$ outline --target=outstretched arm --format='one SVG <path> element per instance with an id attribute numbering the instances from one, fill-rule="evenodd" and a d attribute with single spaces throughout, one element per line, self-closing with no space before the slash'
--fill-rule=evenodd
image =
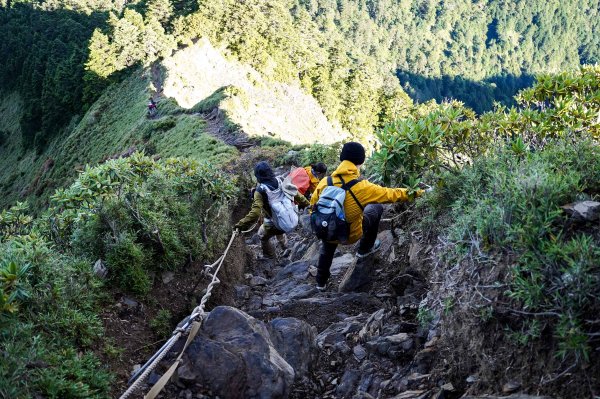
<path id="1" fill-rule="evenodd" d="M 360 199 L 366 203 L 364 204 L 373 203 L 392 203 L 402 201 L 409 201 L 416 197 L 420 196 L 424 191 L 419 189 L 414 196 L 409 195 L 409 190 L 404 188 L 391 188 L 383 187 L 368 181 L 364 181 L 365 187 L 360 191 L 364 193 L 364 199 Z"/>
<path id="2" fill-rule="evenodd" d="M 263 199 L 262 194 L 255 190 L 252 206 L 248 214 L 235 225 L 236 229 L 244 230 L 248 230 L 260 218 L 264 203 L 263 204 Z"/>

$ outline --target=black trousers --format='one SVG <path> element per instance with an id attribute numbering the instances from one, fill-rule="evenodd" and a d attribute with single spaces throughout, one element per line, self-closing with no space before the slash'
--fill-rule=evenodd
<path id="1" fill-rule="evenodd" d="M 364 208 L 363 215 L 363 221 L 362 225 L 363 235 L 359 243 L 358 252 L 363 253 L 368 252 L 373 246 L 377 237 L 380 221 L 383 211 L 383 206 L 380 204 L 369 204 Z M 338 244 L 325 241 L 322 241 L 322 247 L 320 253 L 317 269 L 317 274 L 316 278 L 318 285 L 323 286 L 326 284 L 330 276 L 330 269 L 335 252 Z"/>

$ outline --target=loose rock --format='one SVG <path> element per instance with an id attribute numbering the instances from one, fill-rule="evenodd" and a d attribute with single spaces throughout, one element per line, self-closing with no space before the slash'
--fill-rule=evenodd
<path id="1" fill-rule="evenodd" d="M 223 398 L 261 397 L 282 398 L 287 397 L 295 375 L 294 370 L 277 351 L 272 341 L 267 328 L 264 324 L 241 311 L 227 306 L 219 306 L 210 312 L 196 337 L 190 345 L 184 356 L 183 364 L 179 367 L 176 375 L 177 380 L 185 384 L 191 382 L 190 377 L 195 376 L 193 381 Z"/>
<path id="2" fill-rule="evenodd" d="M 174 272 L 170 271 L 166 271 L 161 274 L 161 277 L 163 284 L 167 284 L 174 280 L 174 276 L 175 278 Z"/>
<path id="3" fill-rule="evenodd" d="M 519 382 L 513 380 L 505 383 L 502 388 L 502 392 L 506 394 L 509 394 L 515 392 L 520 389 L 521 385 Z"/>
<path id="4" fill-rule="evenodd" d="M 600 218 L 600 202 L 592 201 L 581 201 L 563 206 L 562 205 L 562 209 L 573 218 L 578 221 L 594 221 Z"/>
<path id="5" fill-rule="evenodd" d="M 351 267 L 354 261 L 354 256 L 349 253 L 344 255 L 333 259 L 331 267 L 330 272 L 332 276 L 336 276 L 349 267 Z"/>
<path id="6" fill-rule="evenodd" d="M 250 280 L 249 284 L 253 287 L 258 286 L 263 286 L 267 284 L 268 280 L 263 277 L 257 276 L 253 276 Z"/>
<path id="7" fill-rule="evenodd" d="M 96 276 L 102 279 L 106 278 L 107 274 L 108 274 L 108 270 L 105 265 L 101 259 L 98 259 L 95 263 L 93 267 L 93 271 Z"/>
<path id="8" fill-rule="evenodd" d="M 363 360 L 366 357 L 367 353 L 365 349 L 362 345 L 358 345 L 353 348 L 353 353 L 356 358 L 359 362 Z"/>
<path id="9" fill-rule="evenodd" d="M 369 255 L 368 257 L 359 259 L 349 267 L 339 286 L 339 292 L 348 292 L 357 290 L 363 287 L 372 280 L 374 257 Z"/>
<path id="10" fill-rule="evenodd" d="M 273 344 L 278 352 L 293 368 L 298 378 L 302 378 L 308 374 L 316 356 L 316 345 L 315 334 L 311 326 L 305 322 L 294 318 L 276 318 L 269 323 L 268 327 Z"/>

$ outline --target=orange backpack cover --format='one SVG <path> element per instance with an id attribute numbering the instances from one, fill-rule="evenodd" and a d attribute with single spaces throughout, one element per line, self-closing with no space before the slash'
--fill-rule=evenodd
<path id="1" fill-rule="evenodd" d="M 300 167 L 294 169 L 290 172 L 289 177 L 292 183 L 297 187 L 300 194 L 304 195 L 308 189 L 310 185 L 310 179 L 305 169 Z"/>

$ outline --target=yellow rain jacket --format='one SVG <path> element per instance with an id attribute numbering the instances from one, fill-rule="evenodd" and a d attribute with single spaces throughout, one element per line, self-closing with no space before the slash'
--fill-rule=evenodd
<path id="1" fill-rule="evenodd" d="M 408 190 L 403 188 L 388 188 L 377 185 L 365 180 L 361 180 L 352 187 L 351 190 L 359 201 L 363 208 L 369 204 L 378 203 L 391 203 L 401 201 L 410 201 Z M 347 222 L 350 224 L 350 231 L 348 245 L 356 242 L 361 238 L 363 233 L 362 228 L 363 212 L 350 193 L 347 192 L 344 203 L 344 209 Z M 344 160 L 332 174 L 333 184 L 337 186 L 341 186 L 340 176 L 347 183 L 359 177 L 360 176 L 358 168 L 352 163 Z M 316 204 L 322 192 L 327 186 L 327 180 L 325 177 L 318 185 L 311 199 L 311 207 Z M 415 195 L 420 196 L 424 191 L 420 190 Z"/>
<path id="2" fill-rule="evenodd" d="M 308 175 L 310 180 L 309 187 L 306 193 L 306 194 L 311 193 L 313 193 L 317 187 L 320 181 L 317 177 L 312 174 L 312 168 L 309 164 L 309 166 L 304 167 Z"/>

